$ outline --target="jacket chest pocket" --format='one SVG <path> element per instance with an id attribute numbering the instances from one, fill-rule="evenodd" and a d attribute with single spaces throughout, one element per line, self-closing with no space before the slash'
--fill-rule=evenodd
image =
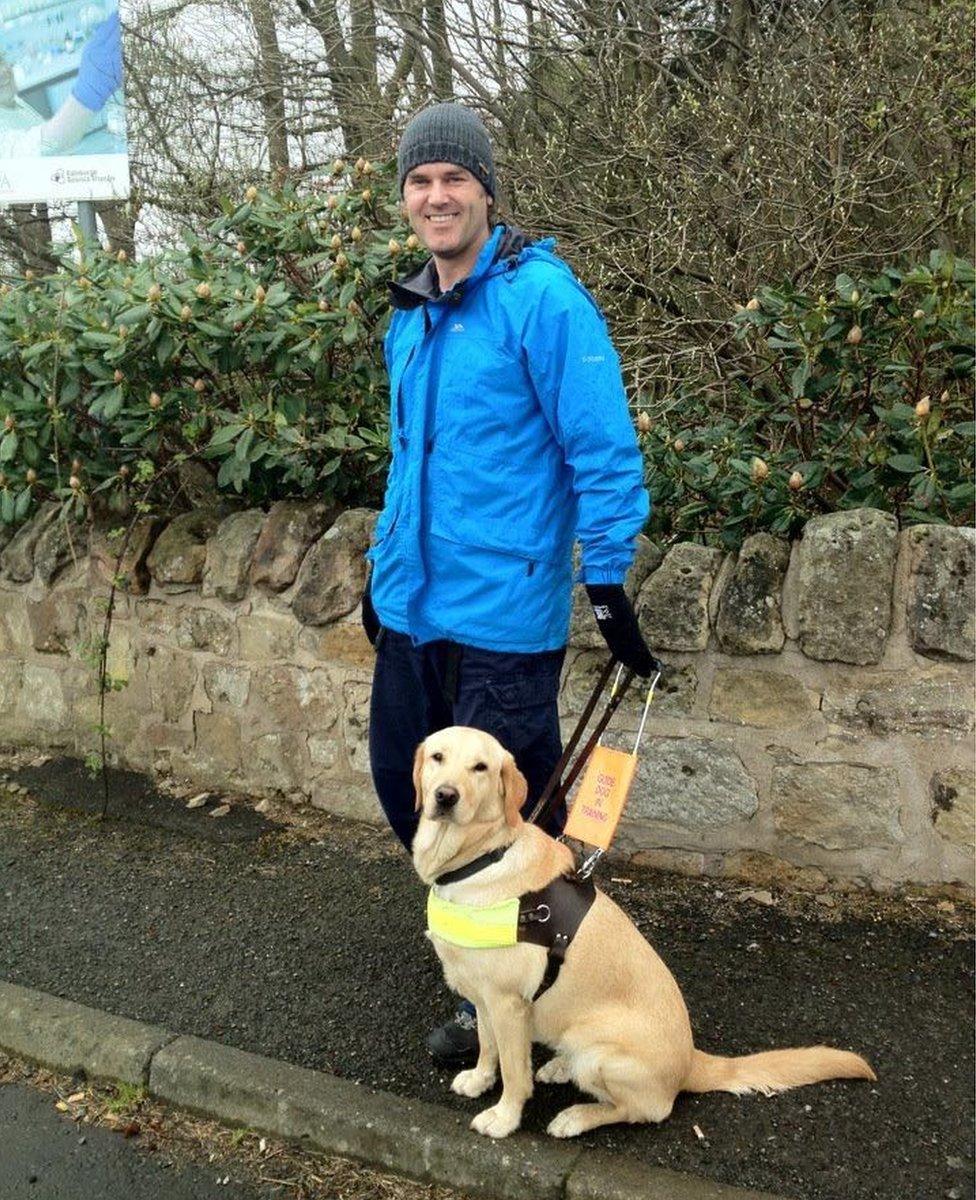
<path id="1" fill-rule="evenodd" d="M 437 402 L 434 433 L 441 440 L 460 444 L 475 455 L 482 449 L 488 453 L 506 453 L 513 435 L 538 409 L 531 383 L 521 361 L 486 339 L 451 333 L 448 329 L 443 335 L 437 383 Z"/>

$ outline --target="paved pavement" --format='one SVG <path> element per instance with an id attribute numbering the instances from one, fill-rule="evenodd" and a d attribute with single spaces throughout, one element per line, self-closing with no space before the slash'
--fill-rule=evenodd
<path id="1" fill-rule="evenodd" d="M 0 1085 L 0 1195 L 5 1200 L 263 1200 L 273 1194 L 269 1189 L 254 1190 L 225 1171 L 221 1175 L 196 1164 L 176 1163 L 165 1157 L 149 1157 L 135 1142 L 107 1129 L 80 1125 L 57 1112 L 49 1098 L 32 1087 L 16 1084 Z"/>
<path id="2" fill-rule="evenodd" d="M 448 1090 L 449 1074 L 433 1069 L 423 1049 L 426 1032 L 449 1006 L 438 965 L 422 936 L 422 890 L 402 855 L 381 832 L 309 813 L 309 828 L 249 827 L 243 803 L 222 821 L 166 797 L 111 807 L 108 822 L 40 805 L 42 785 L 52 805 L 72 793 L 49 764 L 22 778 L 31 795 L 0 789 L 0 978 L 29 990 L 17 1020 L 0 1010 L 0 1043 L 16 1054 L 109 1078 L 142 1080 L 182 1105 L 291 1136 L 334 1138 L 321 1148 L 467 1189 L 534 1200 L 573 1189 L 606 1200 L 612 1164 L 619 1168 L 619 1196 L 677 1195 L 676 1171 L 698 1200 L 738 1187 L 803 1200 L 931 1200 L 972 1194 L 972 946 L 964 908 L 941 912 L 932 899 L 794 895 L 777 889 L 757 899 L 732 881 L 685 880 L 610 864 L 599 880 L 661 952 L 683 986 L 699 1043 L 712 1052 L 741 1053 L 769 1046 L 830 1041 L 863 1052 L 879 1072 L 877 1086 L 840 1081 L 764 1099 L 684 1095 L 664 1126 L 612 1126 L 560 1144 L 542 1134 L 554 1113 L 577 1098 L 568 1087 L 540 1087 L 527 1108 L 523 1133 L 496 1145 L 467 1132 L 474 1105 Z M 39 1038 L 60 1036 L 51 1059 Z M 140 1019 L 106 1026 L 109 1012 Z M 50 1009 L 34 992 L 66 998 Z"/>
<path id="3" fill-rule="evenodd" d="M 449 1185 L 466 1194 L 497 1200 L 777 1200 L 775 1196 L 642 1166 L 621 1156 L 593 1153 L 525 1134 L 507 1140 L 502 1147 L 474 1135 L 447 1109 L 366 1089 L 341 1079 L 122 1018 L 12 984 L 0 983 L 0 1047 L 15 1055 L 37 1061 L 56 1071 L 143 1086 L 153 1097 L 221 1121 L 297 1141 L 309 1147 L 364 1162 L 410 1178 Z M 38 1185 L 30 1200 L 128 1200 L 132 1197 L 211 1200 L 210 1181 L 196 1171 L 185 1171 L 172 1190 L 161 1182 L 160 1169 L 98 1139 L 95 1155 L 78 1142 L 77 1132 L 39 1112 L 40 1101 L 9 1085 L 0 1090 L 0 1126 L 33 1121 L 1 1175 L 16 1189 Z M 72 1190 L 81 1182 L 90 1190 Z"/>

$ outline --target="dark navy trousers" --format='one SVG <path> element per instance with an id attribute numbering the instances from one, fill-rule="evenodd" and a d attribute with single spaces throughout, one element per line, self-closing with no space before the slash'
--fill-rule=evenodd
<path id="1" fill-rule="evenodd" d="M 532 654 L 493 652 L 439 640 L 416 647 L 409 636 L 383 628 L 377 640 L 377 653 L 371 697 L 369 740 L 371 769 L 378 797 L 393 830 L 406 848 L 410 849 L 418 822 L 412 778 L 414 755 L 418 744 L 432 732 L 454 725 L 472 726 L 493 735 L 514 757 L 529 786 L 523 814 L 527 815 L 543 790 L 562 752 L 558 713 L 558 688 L 565 649 Z M 566 811 L 563 804 L 546 825 L 547 831 L 557 836 L 565 825 Z"/>

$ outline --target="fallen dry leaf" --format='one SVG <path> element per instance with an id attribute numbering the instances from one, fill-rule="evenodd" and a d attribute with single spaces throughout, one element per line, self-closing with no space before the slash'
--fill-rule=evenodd
<path id="1" fill-rule="evenodd" d="M 64 1112 L 68 1112 L 68 1104 L 61 1100 L 56 1102 L 55 1107 L 58 1111 Z"/>
<path id="2" fill-rule="evenodd" d="M 187 801 L 186 806 L 189 809 L 193 809 L 201 807 L 204 805 L 210 794 L 209 792 L 203 792 L 193 797 Z"/>
<path id="3" fill-rule="evenodd" d="M 77 1103 L 85 1099 L 85 1091 L 78 1091 L 67 1098 L 67 1104 Z"/>
<path id="4" fill-rule="evenodd" d="M 223 804 L 211 810 L 208 814 L 208 816 L 217 818 L 226 816 L 231 810 L 231 806 L 227 804 Z"/>

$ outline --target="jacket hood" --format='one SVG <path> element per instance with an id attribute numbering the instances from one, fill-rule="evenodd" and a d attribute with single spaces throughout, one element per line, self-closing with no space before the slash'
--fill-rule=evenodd
<path id="1" fill-rule="evenodd" d="M 452 288 L 451 293 L 465 290 L 500 271 L 513 269 L 531 257 L 544 256 L 554 262 L 561 262 L 554 256 L 555 239 L 549 238 L 536 241 L 516 226 L 497 225 L 483 248 L 470 275 Z M 427 301 L 440 299 L 443 294 L 440 290 L 434 259 L 430 257 L 417 271 L 401 280 L 389 284 L 391 302 L 396 309 L 414 309 Z"/>

